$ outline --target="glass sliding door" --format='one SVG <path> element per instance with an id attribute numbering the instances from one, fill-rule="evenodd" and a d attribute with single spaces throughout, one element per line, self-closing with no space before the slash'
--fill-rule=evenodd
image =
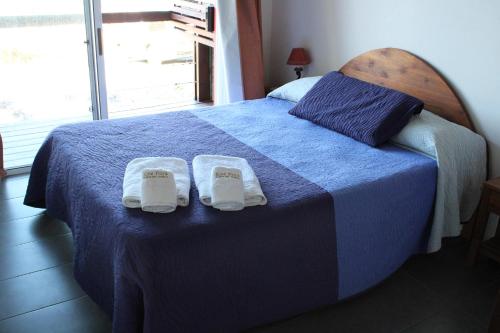
<path id="1" fill-rule="evenodd" d="M 173 110 L 180 108 L 185 108 L 196 103 L 195 98 L 195 79 L 194 46 L 193 40 L 187 37 L 185 33 L 176 29 L 168 20 L 168 13 L 172 8 L 172 2 L 161 0 L 133 1 L 113 0 L 101 0 L 103 19 L 102 39 L 103 43 L 106 72 L 107 102 L 109 118 L 119 118 Z M 164 20 L 160 17 L 165 14 Z"/>
<path id="2" fill-rule="evenodd" d="M 99 117 L 96 113 L 100 108 L 97 104 L 97 94 L 95 76 L 88 73 L 95 73 L 95 57 L 91 57 L 93 46 L 87 34 L 90 4 L 80 0 L 15 0 L 17 1 L 0 1 L 0 132 L 3 138 L 5 167 L 9 170 L 30 166 L 38 149 L 48 133 L 55 127 L 67 123 L 91 120 Z"/>
<path id="3" fill-rule="evenodd" d="M 102 36 L 102 25 L 101 0 L 83 0 L 86 23 L 86 31 L 87 39 L 85 42 L 87 45 L 88 58 L 89 76 L 90 74 L 92 110 L 94 120 L 108 119 L 107 102 L 107 95 L 105 75 L 105 70 L 103 53 Z"/>
<path id="4" fill-rule="evenodd" d="M 173 3 L 182 2 L 206 10 L 207 1 L 174 1 L 154 0 L 134 1 L 112 0 L 18 0 L 14 1 L 0 1 L 0 131 L 4 145 L 4 164 L 10 174 L 30 167 L 38 150 L 48 133 L 56 127 L 67 123 L 133 116 L 195 107 L 211 101 L 211 64 L 214 56 L 209 46 L 213 44 L 213 30 L 208 31 L 209 24 L 204 20 L 195 20 L 189 17 L 184 18 L 174 10 Z"/>

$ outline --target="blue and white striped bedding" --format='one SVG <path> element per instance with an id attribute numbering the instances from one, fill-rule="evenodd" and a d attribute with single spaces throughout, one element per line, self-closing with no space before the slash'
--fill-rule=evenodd
<path id="1" fill-rule="evenodd" d="M 25 203 L 46 208 L 48 213 L 67 222 L 72 228 L 75 246 L 75 276 L 84 290 L 112 317 L 114 332 L 189 332 L 238 331 L 291 316 L 344 299 L 375 285 L 389 276 L 413 254 L 425 250 L 435 193 L 437 168 L 435 160 L 389 144 L 374 148 L 287 114 L 293 103 L 268 98 L 219 107 L 126 119 L 62 126 L 51 133 L 35 158 Z M 124 208 L 121 204 L 123 173 L 128 162 L 133 158 L 147 156 L 176 156 L 191 161 L 197 154 L 221 154 L 245 157 L 254 169 L 268 199 L 268 205 L 251 208 L 235 213 L 225 213 L 203 206 L 197 199 L 196 188 L 191 188 L 190 207 L 177 209 L 176 213 L 158 216 Z"/>

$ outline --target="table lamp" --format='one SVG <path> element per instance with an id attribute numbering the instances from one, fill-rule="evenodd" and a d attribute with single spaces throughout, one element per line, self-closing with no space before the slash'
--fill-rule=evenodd
<path id="1" fill-rule="evenodd" d="M 296 66 L 294 69 L 297 75 L 297 79 L 300 79 L 302 74 L 301 74 L 303 70 L 303 66 L 307 65 L 311 63 L 311 60 L 309 55 L 307 51 L 303 48 L 293 48 L 288 59 L 287 64 L 290 65 Z"/>

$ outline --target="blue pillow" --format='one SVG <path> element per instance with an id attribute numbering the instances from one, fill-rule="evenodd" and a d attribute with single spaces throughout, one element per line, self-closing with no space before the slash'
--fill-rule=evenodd
<path id="1" fill-rule="evenodd" d="M 302 98 L 294 108 L 289 111 L 290 114 L 335 131 L 372 146 L 377 146 L 387 141 L 402 130 L 413 115 L 421 113 L 424 103 L 418 99 L 398 91 L 369 83 L 346 76 L 339 72 L 331 72 L 325 76 Z"/>

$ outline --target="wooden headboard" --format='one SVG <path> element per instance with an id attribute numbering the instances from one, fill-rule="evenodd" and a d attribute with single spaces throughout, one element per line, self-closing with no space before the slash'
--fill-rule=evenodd
<path id="1" fill-rule="evenodd" d="M 393 48 L 384 48 L 367 52 L 349 61 L 339 70 L 344 74 L 361 80 L 403 92 L 420 99 L 425 103 L 425 109 L 451 121 L 473 130 L 475 130 L 469 116 L 457 95 L 443 77 L 430 65 L 418 57 L 404 50 Z"/>

